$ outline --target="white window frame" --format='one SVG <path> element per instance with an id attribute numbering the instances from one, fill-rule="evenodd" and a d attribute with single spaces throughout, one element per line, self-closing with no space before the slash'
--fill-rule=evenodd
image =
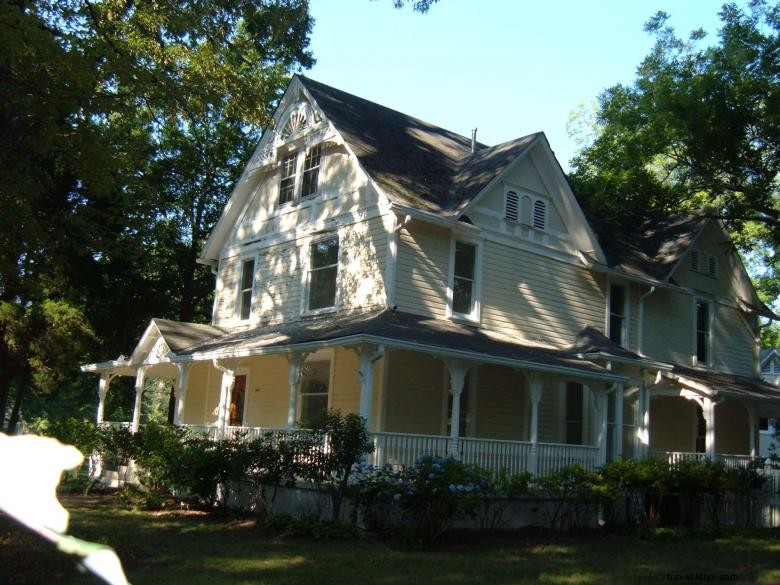
<path id="1" fill-rule="evenodd" d="M 328 382 L 327 403 L 326 411 L 332 409 L 334 387 L 335 357 L 335 353 L 334 349 L 322 349 L 307 357 L 304 363 L 304 367 L 307 362 L 322 362 L 327 360 L 329 364 Z M 296 421 L 300 421 L 303 408 L 304 397 L 303 386 L 303 379 L 302 377 L 298 389 L 298 395 L 296 403 Z"/>
<path id="2" fill-rule="evenodd" d="M 466 321 L 472 323 L 479 324 L 481 320 L 481 292 L 482 270 L 482 256 L 483 242 L 472 238 L 464 237 L 453 235 L 450 241 L 450 251 L 447 296 L 447 303 L 446 314 L 447 318 Z M 471 312 L 467 314 L 455 312 L 453 308 L 454 298 L 455 260 L 456 244 L 459 242 L 475 247 L 473 303 Z"/>
<path id="3" fill-rule="evenodd" d="M 692 362 L 694 366 L 711 366 L 713 362 L 713 339 L 712 334 L 714 321 L 715 305 L 710 299 L 699 297 L 693 297 L 693 341 Z M 698 303 L 706 304 L 708 308 L 706 337 L 705 341 L 706 355 L 706 360 L 700 362 L 698 354 L 698 339 L 699 335 L 698 324 Z"/>
<path id="4" fill-rule="evenodd" d="M 340 235 L 337 231 L 331 231 L 320 234 L 308 241 L 308 243 L 305 247 L 303 267 L 302 284 L 301 315 L 315 315 L 335 312 L 340 305 L 341 286 L 340 286 L 342 266 L 342 239 Z M 321 241 L 327 240 L 333 238 L 337 239 L 338 245 L 338 251 L 336 267 L 336 278 L 334 299 L 334 303 L 332 306 L 313 309 L 309 309 L 311 286 L 311 282 L 312 246 Z"/>
<path id="5" fill-rule="evenodd" d="M 323 143 L 319 142 L 311 145 L 303 145 L 293 146 L 288 150 L 280 150 L 279 155 L 279 172 L 277 184 L 277 189 L 276 208 L 279 209 L 294 205 L 302 201 L 313 199 L 321 194 L 322 175 L 324 155 L 325 148 Z M 306 156 L 314 149 L 319 149 L 319 159 L 317 167 L 317 188 L 315 192 L 307 194 L 302 194 L 304 174 L 306 170 L 305 165 Z M 280 203 L 283 161 L 291 157 L 295 157 L 295 168 L 293 194 L 291 200 L 283 203 Z"/>
<path id="6" fill-rule="evenodd" d="M 235 316 L 236 320 L 243 323 L 247 322 L 251 322 L 254 316 L 254 293 L 258 264 L 258 259 L 257 255 L 240 257 L 236 287 L 237 289 L 235 311 Z M 247 289 L 243 288 L 243 282 L 244 266 L 249 262 L 253 263 L 251 287 L 249 289 L 249 312 L 247 318 L 242 318 L 243 300 L 244 293 Z"/>
<path id="7" fill-rule="evenodd" d="M 630 292 L 630 287 L 625 283 L 610 280 L 607 282 L 606 319 L 605 329 L 607 337 L 611 339 L 612 293 L 612 286 L 621 287 L 624 291 L 624 303 L 622 316 L 623 318 L 621 328 L 621 341 L 620 346 L 628 349 L 629 345 L 628 339 L 629 335 L 629 310 L 630 304 L 629 300 Z"/>

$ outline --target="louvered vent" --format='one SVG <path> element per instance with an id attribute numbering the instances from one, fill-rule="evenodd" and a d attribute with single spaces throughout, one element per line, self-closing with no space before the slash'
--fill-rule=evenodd
<path id="1" fill-rule="evenodd" d="M 519 197 L 517 193 L 513 191 L 506 192 L 505 219 L 513 221 L 519 221 Z"/>
<path id="2" fill-rule="evenodd" d="M 709 255 L 707 259 L 707 274 L 713 278 L 717 278 L 718 274 L 718 266 L 717 257 Z"/>
<path id="3" fill-rule="evenodd" d="M 699 272 L 700 270 L 700 258 L 698 250 L 690 250 L 690 268 L 692 271 Z"/>
<path id="4" fill-rule="evenodd" d="M 546 207 L 545 202 L 540 200 L 535 200 L 533 206 L 533 227 L 539 229 L 545 229 L 546 217 Z"/>

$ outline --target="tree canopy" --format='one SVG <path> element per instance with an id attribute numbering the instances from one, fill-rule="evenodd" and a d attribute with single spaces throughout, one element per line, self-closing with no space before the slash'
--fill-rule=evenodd
<path id="1" fill-rule="evenodd" d="M 645 30 L 656 37 L 655 47 L 639 66 L 633 84 L 612 86 L 601 93 L 596 117 L 597 137 L 574 158 L 571 180 L 597 223 L 630 222 L 681 210 L 708 209 L 713 216 L 723 219 L 743 251 L 752 250 L 762 256 L 765 272 L 759 283 L 768 302 L 776 297 L 780 239 L 780 197 L 777 190 L 780 168 L 780 4 L 770 5 L 763 0 L 752 0 L 747 11 L 726 3 L 719 13 L 722 23 L 716 44 L 707 45 L 704 31 L 696 30 L 685 40 L 675 33 L 668 14 L 659 12 L 647 22 Z"/>
<path id="2" fill-rule="evenodd" d="M 308 46 L 312 23 L 306 0 L 222 0 L 135 2 L 124 0 L 24 0 L 0 5 L 0 206 L 0 299 L 5 317 L 0 382 L 0 424 L 12 399 L 18 402 L 26 391 L 42 391 L 28 345 L 8 341 L 27 338 L 21 330 L 33 331 L 56 308 L 64 315 L 66 306 L 82 315 L 85 322 L 63 321 L 61 326 L 90 332 L 92 341 L 78 349 L 103 358 L 127 351 L 150 315 L 204 322 L 210 317 L 211 274 L 195 262 L 202 243 L 228 197 L 231 185 L 294 71 L 314 64 Z"/>

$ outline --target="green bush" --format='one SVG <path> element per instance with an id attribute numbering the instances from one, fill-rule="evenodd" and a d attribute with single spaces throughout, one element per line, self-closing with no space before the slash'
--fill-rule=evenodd
<path id="1" fill-rule="evenodd" d="M 563 468 L 545 476 L 535 478 L 533 485 L 536 495 L 543 498 L 542 509 L 550 528 L 554 530 L 572 530 L 584 527 L 591 523 L 600 506 L 610 503 L 618 495 L 599 473 L 586 470 L 581 466 L 576 464 Z"/>

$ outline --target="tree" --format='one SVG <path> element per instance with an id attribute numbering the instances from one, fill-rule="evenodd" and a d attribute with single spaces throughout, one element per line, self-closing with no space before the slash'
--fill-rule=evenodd
<path id="1" fill-rule="evenodd" d="M 25 0 L 0 6 L 0 179 L 0 299 L 25 311 L 48 301 L 65 303 L 84 314 L 86 323 L 96 334 L 72 365 L 90 356 L 126 354 L 142 326 L 151 316 L 207 321 L 212 276 L 194 260 L 229 194 L 230 186 L 261 128 L 271 122 L 271 113 L 294 69 L 311 66 L 313 59 L 307 49 L 312 22 L 306 0 L 238 0 L 137 3 L 124 0 Z M 0 355 L 12 355 L 6 345 Z M 24 383 L 15 376 L 11 384 Z"/>
<path id="2" fill-rule="evenodd" d="M 686 41 L 678 37 L 669 25 L 669 15 L 659 11 L 644 28 L 656 37 L 656 45 L 640 66 L 632 85 L 615 85 L 599 96 L 598 137 L 572 161 L 574 170 L 571 179 L 595 221 L 605 223 L 634 221 L 675 211 L 708 208 L 714 216 L 723 219 L 743 250 L 760 248 L 768 272 L 763 284 L 770 287 L 777 282 L 778 247 L 780 243 L 780 197 L 777 192 L 780 162 L 780 5 L 769 6 L 764 0 L 752 0 L 747 13 L 732 4 L 724 4 L 720 13 L 722 24 L 717 45 L 703 46 L 704 31 L 694 31 Z"/>

